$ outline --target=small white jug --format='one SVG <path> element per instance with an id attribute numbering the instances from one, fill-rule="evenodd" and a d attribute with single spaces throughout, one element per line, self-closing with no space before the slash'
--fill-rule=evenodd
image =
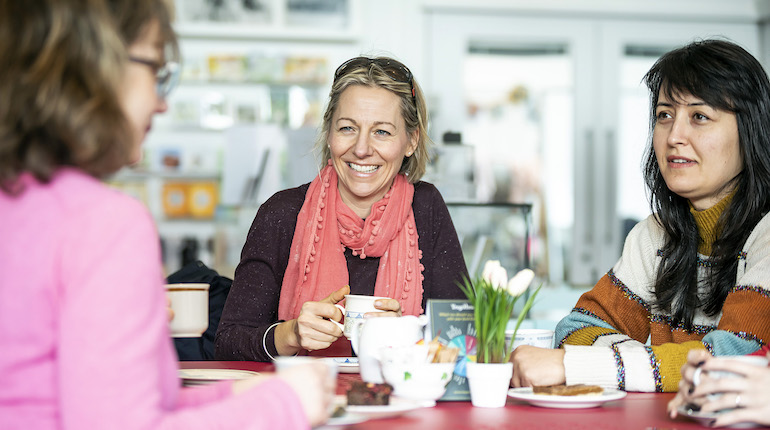
<path id="1" fill-rule="evenodd" d="M 424 314 L 419 317 L 413 316 L 391 317 L 373 317 L 360 320 L 356 320 L 351 332 L 350 339 L 354 350 L 359 359 L 360 374 L 363 381 L 375 383 L 384 383 L 380 361 L 380 349 L 385 347 L 404 346 L 413 345 L 424 338 L 424 329 L 428 319 Z"/>

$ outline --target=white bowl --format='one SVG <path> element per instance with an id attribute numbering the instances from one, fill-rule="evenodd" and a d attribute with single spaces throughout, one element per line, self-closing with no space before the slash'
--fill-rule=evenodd
<path id="1" fill-rule="evenodd" d="M 394 387 L 393 394 L 399 397 L 416 400 L 437 400 L 445 394 L 447 385 L 453 376 L 455 363 L 403 363 L 391 361 L 386 361 L 381 364 L 384 380 Z"/>

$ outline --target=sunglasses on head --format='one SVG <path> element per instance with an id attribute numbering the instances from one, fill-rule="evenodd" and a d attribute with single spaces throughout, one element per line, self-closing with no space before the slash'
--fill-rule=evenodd
<path id="1" fill-rule="evenodd" d="M 368 68 L 371 64 L 375 64 L 381 68 L 391 79 L 397 82 L 406 83 L 410 84 L 412 97 L 416 103 L 415 90 L 410 70 L 404 65 L 398 61 L 386 58 L 355 57 L 345 62 L 336 69 L 334 76 L 334 83 L 341 77 L 354 70 L 361 68 Z"/>

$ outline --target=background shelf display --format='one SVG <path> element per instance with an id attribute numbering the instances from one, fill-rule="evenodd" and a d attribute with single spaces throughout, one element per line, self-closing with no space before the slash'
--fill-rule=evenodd
<path id="1" fill-rule="evenodd" d="M 156 221 L 162 243 L 166 273 L 175 272 L 193 255 L 224 276 L 233 276 L 249 227 L 260 204 L 276 191 L 309 181 L 316 169 L 311 150 L 328 93 L 334 66 L 358 51 L 360 2 L 352 0 L 176 0 L 176 29 L 180 39 L 182 74 L 180 83 L 167 100 L 168 112 L 154 117 L 152 130 L 143 146 L 144 156 L 139 165 L 123 169 L 109 181 L 111 185 L 144 202 Z"/>

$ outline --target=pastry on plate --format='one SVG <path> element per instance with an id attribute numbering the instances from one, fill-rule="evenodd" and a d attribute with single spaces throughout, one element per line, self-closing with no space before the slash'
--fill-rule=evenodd
<path id="1" fill-rule="evenodd" d="M 568 396 L 597 395 L 601 395 L 605 390 L 600 386 L 594 385 L 578 384 L 570 385 L 560 384 L 562 385 L 538 386 L 533 386 L 532 388 L 533 394 L 549 395 Z"/>

